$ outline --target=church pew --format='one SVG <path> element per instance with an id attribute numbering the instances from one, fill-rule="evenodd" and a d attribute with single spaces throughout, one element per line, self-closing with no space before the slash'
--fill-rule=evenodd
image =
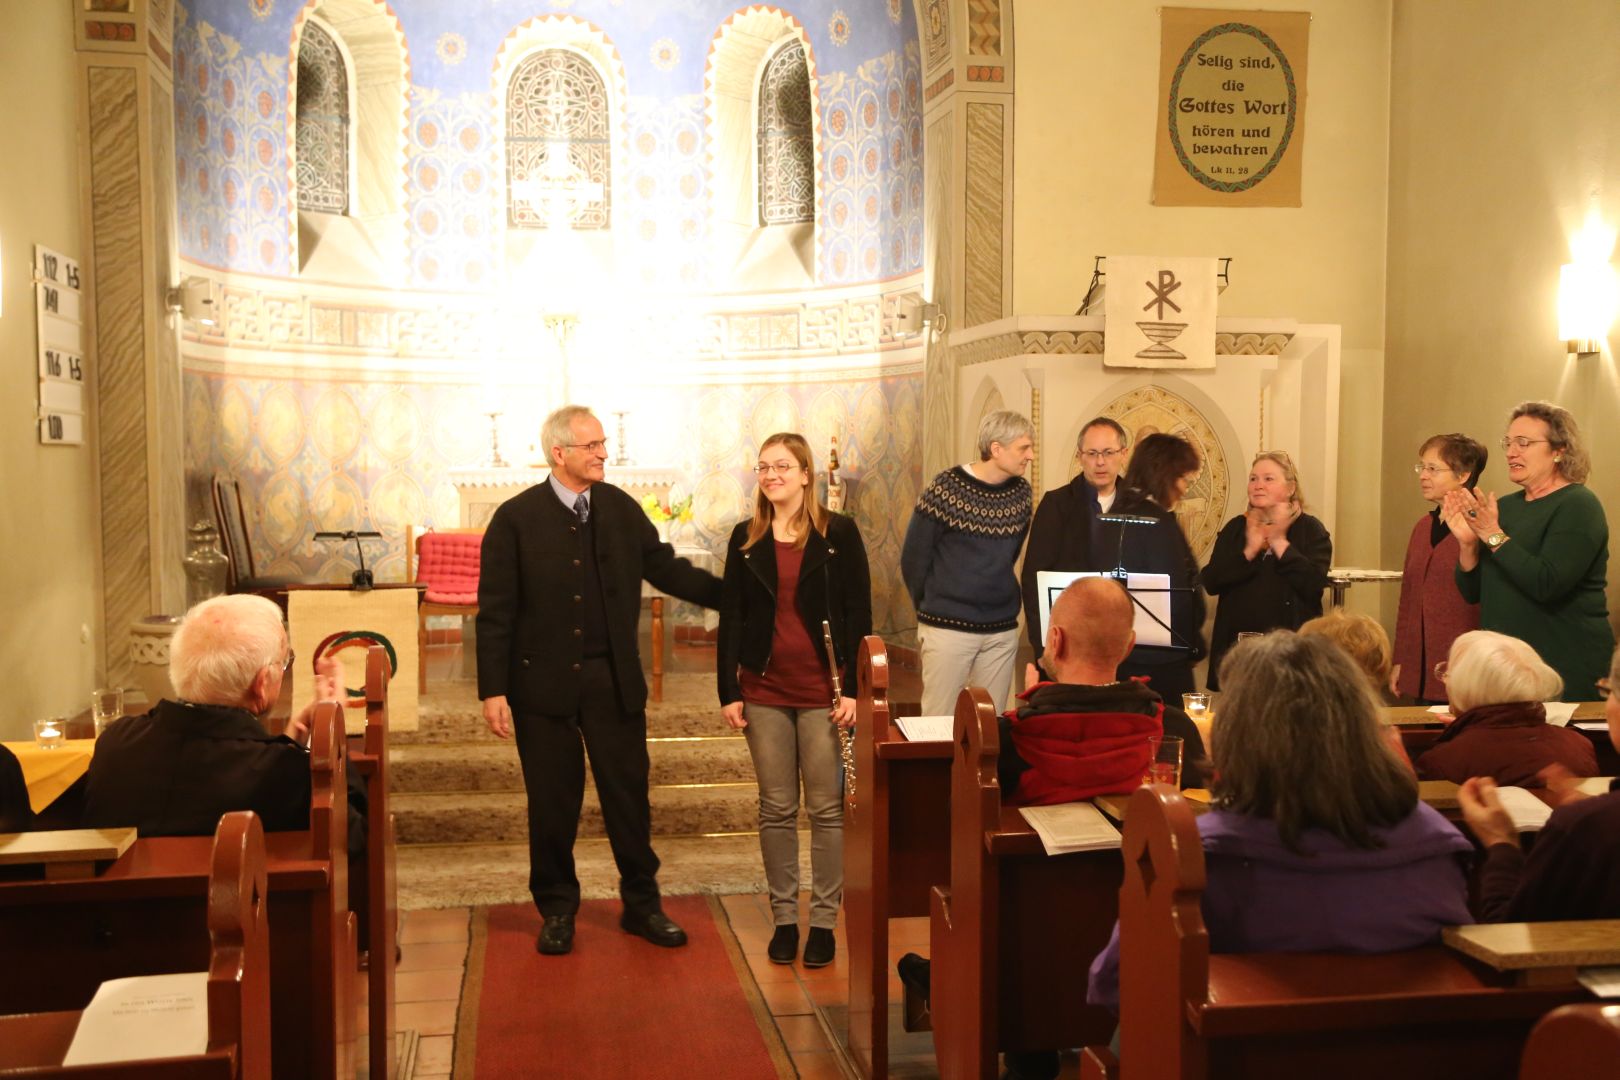
<path id="1" fill-rule="evenodd" d="M 1547 1011 L 1587 996 L 1576 986 L 1528 988 L 1439 945 L 1384 955 L 1312 954 L 1211 954 L 1200 906 L 1205 880 L 1204 856 L 1192 810 L 1178 793 L 1158 785 L 1133 794 L 1124 831 L 1124 883 L 1120 892 L 1121 1051 L 1118 1060 L 1101 1044 L 1085 1048 L 1081 1076 L 1087 1080 L 1190 1080 L 1229 1076 L 1250 1078 L 1376 1076 L 1389 1080 L 1445 1075 L 1511 1079 L 1529 1029 Z"/>
<path id="2" fill-rule="evenodd" d="M 211 837 L 149 837 L 140 839 L 100 875 L 91 879 L 0 882 L 0 953 L 10 971 L 28 971 L 29 977 L 0 979 L 0 1013 L 82 1009 L 102 981 L 125 976 L 199 970 L 208 965 L 208 952 L 196 928 L 205 925 Z M 332 701 L 318 706 L 311 730 L 312 801 L 309 830 L 266 833 L 269 926 L 277 944 L 271 952 L 271 1040 L 278 1075 L 324 1078 L 351 1076 L 350 1055 L 354 1014 L 352 989 L 356 964 L 353 916 L 348 910 L 346 751 L 340 705 Z"/>
<path id="3" fill-rule="evenodd" d="M 1569 1080 L 1573 1077 L 1620 1076 L 1620 1005 L 1581 1004 L 1561 1006 L 1536 1024 L 1526 1045 L 1517 1080 Z"/>
<path id="4" fill-rule="evenodd" d="M 1050 857 L 1016 808 L 1002 806 L 997 773 L 999 738 L 996 710 L 983 688 L 969 687 L 957 699 L 951 780 L 951 856 L 948 884 L 935 885 L 931 898 L 932 1008 L 936 1054 L 941 1080 L 995 1078 L 997 1051 L 1053 1050 L 1107 1040 L 1115 1024 L 1111 1013 L 1085 1004 L 1086 973 L 1094 956 L 1106 945 L 1114 922 L 1122 872 L 1118 849 Z"/>
<path id="5" fill-rule="evenodd" d="M 368 1061 L 386 1063 L 371 1070 L 373 1077 L 392 1078 L 395 1071 L 394 1011 L 398 920 L 394 820 L 389 799 L 388 734 L 389 660 L 382 645 L 368 649 L 366 673 L 366 726 L 363 736 L 350 738 L 349 764 L 364 778 L 367 798 L 366 855 L 359 867 L 351 867 L 350 905 L 358 919 L 360 943 L 367 953 Z"/>
<path id="6" fill-rule="evenodd" d="M 946 743 L 910 743 L 895 724 L 897 717 L 919 714 L 922 688 L 920 657 L 916 650 L 888 644 L 875 635 L 863 638 L 858 655 L 855 792 L 845 808 L 844 896 L 849 979 L 849 1041 L 853 1059 L 863 1075 L 874 1080 L 888 1075 L 889 961 L 890 919 L 927 915 L 928 889 L 948 876 L 948 817 L 950 746 Z"/>
<path id="7" fill-rule="evenodd" d="M 223 815 L 212 843 L 206 917 L 210 943 L 207 1050 L 199 1055 L 65 1069 L 61 1064 L 72 1042 L 81 1012 L 63 1011 L 0 1016 L 0 1075 L 26 1077 L 91 1076 L 132 1080 L 270 1080 L 269 945 L 266 904 L 266 861 L 263 829 L 257 816 L 248 810 Z"/>

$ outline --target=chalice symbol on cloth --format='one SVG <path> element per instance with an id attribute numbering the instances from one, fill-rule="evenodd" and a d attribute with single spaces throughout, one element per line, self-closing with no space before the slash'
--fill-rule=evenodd
<path id="1" fill-rule="evenodd" d="M 1187 359 L 1184 354 L 1170 347 L 1169 343 L 1179 336 L 1189 323 L 1165 321 L 1165 308 L 1168 307 L 1178 314 L 1183 310 L 1170 298 L 1170 294 L 1182 286 L 1172 270 L 1160 269 L 1157 286 L 1151 281 L 1143 282 L 1154 296 L 1143 307 L 1144 312 L 1157 307 L 1158 321 L 1139 321 L 1135 324 L 1153 344 L 1135 354 L 1137 358 L 1155 360 L 1178 360 Z"/>

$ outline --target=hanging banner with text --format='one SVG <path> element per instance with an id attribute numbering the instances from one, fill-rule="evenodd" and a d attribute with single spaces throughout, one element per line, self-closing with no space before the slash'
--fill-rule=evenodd
<path id="1" fill-rule="evenodd" d="M 1158 206 L 1300 207 L 1301 203 L 1309 13 L 1167 8 L 1161 13 L 1161 68 L 1153 201 Z"/>

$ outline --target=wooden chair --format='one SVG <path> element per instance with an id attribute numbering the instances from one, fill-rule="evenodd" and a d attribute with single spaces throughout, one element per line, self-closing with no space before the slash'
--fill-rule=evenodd
<path id="1" fill-rule="evenodd" d="M 394 1018 L 398 921 L 394 819 L 390 803 L 387 695 L 390 669 L 386 649 L 374 645 L 368 650 L 366 676 L 366 727 L 363 737 L 351 740 L 350 764 L 365 780 L 367 796 L 367 852 L 359 873 L 351 876 L 350 904 L 359 918 L 361 941 L 367 951 L 368 1061 L 386 1064 L 386 1068 L 373 1064 L 369 1074 L 382 1080 L 395 1076 Z"/>
<path id="2" fill-rule="evenodd" d="M 0 1074 L 9 1077 L 98 1077 L 149 1080 L 270 1080 L 269 944 L 264 833 L 257 815 L 248 810 L 224 815 L 213 838 L 207 894 L 207 930 L 211 944 L 208 968 L 208 1037 L 206 1051 L 200 1055 L 67 1068 L 61 1065 L 81 1018 L 79 1010 L 0 1016 Z"/>
<path id="3" fill-rule="evenodd" d="M 845 912 L 849 962 L 849 1044 L 859 1069 L 869 1078 L 887 1077 L 889 1008 L 889 920 L 927 915 L 929 889 L 949 877 L 949 827 L 950 743 L 909 743 L 894 722 L 900 716 L 919 715 L 922 689 L 920 657 L 916 650 L 886 644 L 881 637 L 863 638 L 857 658 L 856 791 L 845 812 Z"/>
<path id="4" fill-rule="evenodd" d="M 236 477 L 215 475 L 211 483 L 212 501 L 221 542 L 227 561 L 227 591 L 232 594 L 245 593 L 264 595 L 286 609 L 285 591 L 289 586 L 314 583 L 315 579 L 296 576 L 260 576 L 254 560 L 240 482 Z"/>
<path id="5" fill-rule="evenodd" d="M 1570 1080 L 1574 1077 L 1620 1076 L 1620 1005 L 1581 1004 L 1563 1006 L 1553 1011 L 1536 1024 L 1526 1045 L 1518 1076 L 1519 1080 Z"/>
<path id="6" fill-rule="evenodd" d="M 481 528 L 457 528 L 430 530 L 419 533 L 414 525 L 407 526 L 406 563 L 406 582 L 426 584 L 426 589 L 419 601 L 418 667 L 420 692 L 426 692 L 426 670 L 427 618 L 435 615 L 476 616 L 478 612 L 477 595 L 482 537 L 485 530 Z"/>
<path id="7" fill-rule="evenodd" d="M 933 888 L 931 907 L 932 1012 L 936 1055 L 942 1080 L 996 1077 L 997 1052 L 1054 1050 L 1108 1040 L 1116 1023 L 1111 1013 L 1085 1003 L 1088 966 L 1107 942 L 1114 924 L 1122 872 L 1118 849 L 1047 856 L 1039 838 L 1015 808 L 1003 807 L 997 774 L 999 739 L 996 710 L 983 688 L 964 688 L 956 708 L 951 780 L 949 884 Z"/>
<path id="8" fill-rule="evenodd" d="M 0 882 L 0 954 L 8 971 L 27 971 L 30 977 L 0 979 L 0 1013 L 82 1009 L 103 981 L 130 975 L 201 970 L 210 962 L 199 928 L 205 924 L 212 837 L 150 837 L 140 839 L 101 875 L 86 879 Z M 277 941 L 270 958 L 271 1041 L 277 1074 L 322 1079 L 349 1076 L 354 1009 L 352 993 L 356 965 L 354 916 L 348 910 L 346 750 L 340 704 L 326 701 L 317 708 L 311 729 L 311 817 L 308 831 L 266 833 L 269 920 Z"/>
<path id="9" fill-rule="evenodd" d="M 1586 996 L 1578 987 L 1526 988 L 1439 945 L 1383 955 L 1277 953 L 1212 955 L 1200 908 L 1205 879 L 1204 855 L 1192 811 L 1182 796 L 1158 785 L 1132 795 L 1124 830 L 1124 882 L 1120 891 L 1121 1052 L 1117 1059 L 1104 1045 L 1088 1046 L 1081 1057 L 1084 1080 L 1198 1080 L 1228 1076 L 1256 1080 L 1288 1078 L 1469 1076 L 1472 1080 L 1511 1078 L 1530 1027 L 1551 1009 Z"/>

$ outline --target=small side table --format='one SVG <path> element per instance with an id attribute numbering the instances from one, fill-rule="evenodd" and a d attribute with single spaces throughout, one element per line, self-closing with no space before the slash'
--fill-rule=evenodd
<path id="1" fill-rule="evenodd" d="M 1400 582 L 1403 577 L 1403 572 L 1350 567 L 1333 567 L 1328 571 L 1329 585 L 1332 593 L 1331 606 L 1338 609 L 1344 605 L 1346 594 L 1351 585 L 1361 582 Z"/>

